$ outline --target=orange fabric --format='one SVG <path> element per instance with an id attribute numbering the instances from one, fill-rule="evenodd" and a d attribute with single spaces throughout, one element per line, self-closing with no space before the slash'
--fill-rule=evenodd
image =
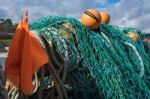
<path id="1" fill-rule="evenodd" d="M 28 28 L 28 18 L 26 15 L 24 22 L 22 23 L 21 19 L 17 28 L 10 46 L 7 59 L 6 61 L 5 72 L 6 76 L 10 79 L 13 84 L 20 89 L 24 94 L 28 94 L 31 92 L 32 92 L 33 87 L 32 82 L 32 77 L 35 71 L 36 71 L 43 65 L 47 63 L 48 63 L 48 56 L 42 47 L 42 46 L 39 42 L 34 36 Z"/>

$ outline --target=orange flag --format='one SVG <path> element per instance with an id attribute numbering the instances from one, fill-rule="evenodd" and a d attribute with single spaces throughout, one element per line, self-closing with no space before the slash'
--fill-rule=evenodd
<path id="1" fill-rule="evenodd" d="M 6 76 L 10 79 L 13 84 L 20 89 L 21 89 L 22 92 L 27 95 L 28 94 L 31 92 L 32 92 L 33 87 L 32 82 L 32 77 L 35 71 L 36 71 L 43 65 L 47 63 L 48 63 L 48 56 L 45 51 L 44 49 L 37 39 L 36 39 L 31 31 L 29 31 L 28 26 L 28 18 L 27 14 L 23 23 L 21 18 L 13 38 L 11 44 L 9 48 L 8 56 L 6 61 L 5 72 Z"/>

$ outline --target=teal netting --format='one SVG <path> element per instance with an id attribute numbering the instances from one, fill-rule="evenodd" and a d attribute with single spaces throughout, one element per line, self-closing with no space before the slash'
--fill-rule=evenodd
<path id="1" fill-rule="evenodd" d="M 116 26 L 116 28 L 118 28 L 119 30 L 123 31 L 126 35 L 128 32 L 134 32 L 137 33 L 139 35 L 138 41 L 137 42 L 138 42 L 138 44 L 140 44 L 141 45 L 141 47 L 144 47 L 145 50 L 145 49 L 147 54 L 148 54 L 149 58 L 150 59 L 150 48 L 149 47 L 150 47 L 150 44 L 144 41 L 143 40 L 148 37 L 145 35 L 146 33 L 136 29 L 134 28 L 129 28 L 129 27 L 118 27 Z M 150 60 L 149 61 L 150 61 Z"/>
<path id="2" fill-rule="evenodd" d="M 103 24 L 101 26 L 101 30 L 91 30 L 86 27 L 78 21 L 76 19 L 62 16 L 52 16 L 43 18 L 34 23 L 30 26 L 32 30 L 38 31 L 39 35 L 44 36 L 47 40 L 53 43 L 57 52 L 60 56 L 65 57 L 65 61 L 68 68 L 67 74 L 67 78 L 65 84 L 69 85 L 66 89 L 69 99 L 110 99 L 108 98 L 117 99 L 127 99 L 125 98 L 134 99 L 141 99 L 150 98 L 150 65 L 148 57 L 143 47 L 139 44 L 133 41 L 128 37 L 123 29 L 109 25 Z M 67 27 L 66 24 L 70 24 Z M 69 34 L 69 38 L 67 37 Z"/>

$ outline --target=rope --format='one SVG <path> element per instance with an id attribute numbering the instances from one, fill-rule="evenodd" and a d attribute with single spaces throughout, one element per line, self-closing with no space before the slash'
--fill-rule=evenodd
<path id="1" fill-rule="evenodd" d="M 18 89 L 15 87 L 11 94 L 11 98 L 9 99 L 14 99 L 16 94 L 17 94 Z"/>
<path id="2" fill-rule="evenodd" d="M 106 35 L 105 33 L 101 32 L 102 36 L 108 41 L 108 43 L 112 45 L 111 41 L 109 39 Z"/>
<path id="3" fill-rule="evenodd" d="M 35 86 L 33 90 L 30 94 L 31 95 L 35 93 L 36 92 L 37 92 L 39 84 L 38 79 L 37 72 L 35 72 L 34 77 L 35 77 L 33 83 L 34 87 Z"/>
<path id="4" fill-rule="evenodd" d="M 19 93 L 17 93 L 14 98 L 14 99 L 18 99 L 19 95 Z"/>
<path id="5" fill-rule="evenodd" d="M 134 45 L 130 43 L 126 42 L 123 43 L 126 45 L 127 45 L 133 49 L 139 60 L 140 61 L 141 71 L 139 75 L 141 78 L 144 74 L 144 65 L 141 57 Z"/>
<path id="6" fill-rule="evenodd" d="M 11 99 L 17 99 L 19 95 L 19 91 L 18 88 L 17 88 L 14 86 L 9 90 L 8 95 L 10 98 Z M 33 83 L 34 87 L 33 91 L 28 95 L 31 95 L 37 92 L 39 84 L 38 79 L 37 72 L 35 72 L 34 77 L 35 77 L 32 83 Z"/>

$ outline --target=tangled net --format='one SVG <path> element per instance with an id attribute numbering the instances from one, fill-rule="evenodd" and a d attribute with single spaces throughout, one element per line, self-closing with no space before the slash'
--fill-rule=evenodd
<path id="1" fill-rule="evenodd" d="M 53 49 L 57 55 L 58 62 L 62 60 L 60 59 L 64 59 L 67 73 L 66 78 L 64 85 L 66 85 L 65 89 L 67 93 L 69 99 L 110 99 L 108 98 L 117 99 L 124 99 L 128 98 L 137 99 L 144 99 L 150 97 L 150 65 L 148 57 L 144 49 L 140 45 L 133 41 L 124 33 L 130 30 L 126 30 L 116 27 L 110 25 L 102 24 L 100 30 L 91 30 L 86 27 L 78 21 L 76 19 L 63 16 L 48 16 L 50 17 L 43 18 L 34 23 L 30 26 L 32 30 L 37 31 L 38 35 L 44 38 L 53 45 Z M 59 68 L 59 65 L 54 65 L 54 68 Z M 48 47 L 47 49 L 48 53 L 50 50 Z"/>

